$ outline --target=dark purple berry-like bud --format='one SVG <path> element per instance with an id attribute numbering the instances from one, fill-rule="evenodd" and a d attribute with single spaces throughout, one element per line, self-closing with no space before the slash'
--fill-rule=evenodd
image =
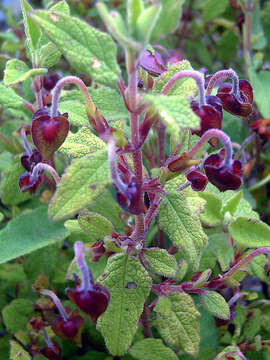
<path id="1" fill-rule="evenodd" d="M 250 84 L 247 80 L 239 80 L 240 95 L 238 96 L 232 92 L 232 83 L 225 83 L 221 85 L 218 89 L 217 95 L 220 99 L 225 110 L 229 112 L 234 115 L 241 117 L 245 117 L 252 113 L 253 96 L 253 92 L 252 88 Z"/>
<path id="2" fill-rule="evenodd" d="M 191 101 L 191 107 L 195 114 L 200 117 L 201 121 L 201 130 L 194 130 L 192 133 L 197 135 L 201 137 L 207 130 L 214 128 L 221 129 L 222 125 L 223 112 L 222 111 L 222 104 L 219 98 L 215 96 L 206 96 L 206 105 L 199 106 L 199 101 Z M 210 141 L 211 145 L 216 149 L 218 144 L 218 139 L 212 138 Z"/>
<path id="3" fill-rule="evenodd" d="M 52 344 L 45 347 L 40 350 L 41 354 L 50 360 L 62 360 L 61 351 L 61 349 L 57 342 L 54 341 Z"/>
<path id="4" fill-rule="evenodd" d="M 209 181 L 214 185 L 221 191 L 232 190 L 236 190 L 241 186 L 242 182 L 242 166 L 240 160 L 232 160 L 230 166 L 225 166 L 224 163 L 225 152 L 223 148 L 218 154 L 214 154 L 209 156 L 204 163 L 204 167 L 206 175 Z"/>
<path id="5" fill-rule="evenodd" d="M 194 191 L 203 191 L 205 188 L 208 182 L 208 180 L 205 174 L 203 174 L 199 169 L 195 169 L 190 171 L 189 171 L 186 177 L 187 177 L 187 180 L 191 182 L 191 186 Z"/>
<path id="6" fill-rule="evenodd" d="M 28 171 L 32 171 L 35 165 L 42 161 L 42 157 L 40 153 L 37 149 L 34 149 L 31 155 L 27 154 L 29 153 L 24 153 L 21 158 L 21 163 L 24 168 Z"/>
<path id="7" fill-rule="evenodd" d="M 81 345 L 81 335 L 83 328 L 84 324 L 84 320 L 81 316 L 77 314 L 76 310 L 70 315 L 69 315 L 67 320 L 64 320 L 62 316 L 56 316 L 53 321 L 51 327 L 55 334 L 65 340 L 69 340 L 73 341 L 79 345 Z"/>
<path id="8" fill-rule="evenodd" d="M 35 112 L 32 119 L 32 124 L 31 128 L 32 138 L 35 145 L 42 155 L 43 160 L 49 160 L 56 150 L 62 145 L 65 140 L 69 130 L 68 114 L 66 112 L 62 115 L 58 115 L 52 118 L 47 108 L 43 108 Z"/>
<path id="9" fill-rule="evenodd" d="M 40 186 L 42 185 L 43 181 L 43 174 L 39 174 L 36 178 L 33 177 L 31 173 L 26 172 L 22 174 L 19 179 L 19 185 L 21 192 L 29 191 L 31 195 L 32 194 L 35 193 Z"/>
<path id="10" fill-rule="evenodd" d="M 124 210 L 131 213 L 135 215 L 139 215 L 145 211 L 145 205 L 141 197 L 141 186 L 138 185 L 135 181 L 131 181 L 128 186 L 127 189 L 126 194 L 122 194 L 118 190 L 116 194 L 116 199 L 118 203 L 123 209 Z"/>
<path id="11" fill-rule="evenodd" d="M 48 91 L 52 90 L 56 84 L 59 79 L 59 75 L 56 73 L 52 73 L 54 74 L 48 74 L 44 76 L 43 83 L 43 87 Z"/>
<path id="12" fill-rule="evenodd" d="M 149 50 L 145 50 L 142 55 L 140 59 L 140 66 L 145 70 L 151 75 L 154 76 L 158 76 L 162 74 L 163 72 L 167 70 L 165 61 L 163 58 L 161 54 L 156 51 L 153 52 L 153 53 Z"/>

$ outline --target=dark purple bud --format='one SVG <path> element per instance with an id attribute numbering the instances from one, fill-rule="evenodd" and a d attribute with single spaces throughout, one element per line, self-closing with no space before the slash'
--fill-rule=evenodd
<path id="1" fill-rule="evenodd" d="M 43 181 L 43 174 L 39 174 L 36 178 L 33 177 L 31 173 L 26 172 L 22 174 L 19 179 L 19 185 L 21 192 L 29 191 L 31 195 L 32 194 L 35 193 L 40 186 L 42 185 Z"/>
<path id="2" fill-rule="evenodd" d="M 230 165 L 228 166 L 223 165 L 224 163 L 225 152 L 223 148 L 218 154 L 214 154 L 209 156 L 204 163 L 204 167 L 206 175 L 209 181 L 214 185 L 221 191 L 232 190 L 236 190 L 241 186 L 242 182 L 242 166 L 240 160 L 232 160 Z"/>
<path id="3" fill-rule="evenodd" d="M 86 313 L 90 318 L 92 322 L 96 323 L 97 319 L 104 313 L 109 303 L 110 297 L 109 291 L 105 287 L 98 283 L 92 283 L 89 290 L 83 289 L 81 288 L 80 284 L 76 284 L 75 289 L 67 289 L 66 292 L 72 302 L 73 302 L 77 305 L 79 309 Z"/>
<path id="4" fill-rule="evenodd" d="M 221 129 L 222 125 L 223 112 L 222 111 L 222 104 L 219 98 L 215 96 L 206 96 L 206 105 L 199 106 L 199 101 L 191 101 L 191 107 L 195 114 L 200 117 L 201 121 L 201 129 L 192 131 L 192 133 L 197 135 L 201 137 L 207 130 L 215 128 L 217 129 Z M 216 150 L 218 143 L 218 139 L 212 138 L 209 142 Z"/>
<path id="5" fill-rule="evenodd" d="M 67 320 L 65 321 L 62 316 L 56 316 L 53 321 L 51 327 L 55 334 L 61 338 L 65 340 L 69 340 L 73 341 L 79 345 L 81 345 L 81 335 L 83 328 L 84 324 L 84 320 L 81 316 L 77 314 L 75 309 L 75 311 L 70 315 L 69 315 Z"/>
<path id="6" fill-rule="evenodd" d="M 220 99 L 225 110 L 232 114 L 241 117 L 245 117 L 252 113 L 253 95 L 253 91 L 251 86 L 249 82 L 245 80 L 239 80 L 240 95 L 238 96 L 232 92 L 232 83 L 225 83 L 221 85 L 218 89 L 217 95 Z"/>
<path id="7" fill-rule="evenodd" d="M 116 199 L 118 203 L 123 209 L 124 210 L 131 213 L 131 214 L 138 215 L 144 212 L 145 210 L 145 205 L 142 199 L 141 194 L 141 186 L 138 185 L 135 181 L 131 181 L 128 186 L 126 194 L 122 194 L 118 190 L 116 194 Z"/>
<path id="8" fill-rule="evenodd" d="M 37 149 L 34 149 L 31 155 L 27 154 L 29 153 L 24 153 L 21 158 L 21 163 L 24 168 L 28 171 L 32 171 L 35 165 L 42 161 L 42 157 L 40 153 Z"/>
<path id="9" fill-rule="evenodd" d="M 59 75 L 56 73 L 52 73 L 54 74 L 48 74 L 44 76 L 43 83 L 43 87 L 48 91 L 52 90 L 56 84 L 59 79 Z"/>
<path id="10" fill-rule="evenodd" d="M 44 160 L 49 160 L 56 150 L 62 145 L 65 140 L 69 130 L 68 114 L 66 113 L 51 118 L 49 111 L 45 108 L 41 108 L 33 115 L 31 128 L 32 138 L 34 143 L 36 147 L 40 152 Z"/>
<path id="11" fill-rule="evenodd" d="M 162 74 L 163 72 L 167 70 L 165 61 L 163 58 L 161 54 L 156 51 L 153 52 L 153 53 L 149 50 L 145 50 L 142 55 L 140 59 L 140 66 L 145 70 L 151 75 L 154 76 L 158 76 Z"/>
<path id="12" fill-rule="evenodd" d="M 53 343 L 41 349 L 41 354 L 50 360 L 62 360 L 61 351 L 61 349 L 57 342 L 53 341 Z"/>
<path id="13" fill-rule="evenodd" d="M 199 169 L 195 169 L 188 172 L 187 176 L 186 174 L 187 180 L 191 182 L 191 186 L 194 191 L 203 191 L 205 188 L 208 182 L 208 180 L 205 174 L 202 173 Z"/>

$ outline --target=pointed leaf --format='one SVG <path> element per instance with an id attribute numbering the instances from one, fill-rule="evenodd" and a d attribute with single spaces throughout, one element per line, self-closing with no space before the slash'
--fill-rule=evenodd
<path id="1" fill-rule="evenodd" d="M 270 227 L 265 223 L 259 220 L 242 217 L 238 217 L 236 221 L 232 222 L 229 226 L 229 232 L 232 237 L 236 243 L 243 244 L 249 247 L 265 247 L 270 246 Z"/>
<path id="2" fill-rule="evenodd" d="M 158 330 L 161 335 L 166 342 L 181 349 L 185 352 L 194 356 L 194 357 L 198 354 L 200 339 L 200 326 L 199 321 L 200 313 L 198 312 L 190 295 L 183 292 L 181 293 L 171 293 L 166 297 L 161 297 L 154 309 L 157 314 L 157 317 L 155 322 Z"/>
<path id="3" fill-rule="evenodd" d="M 174 245 L 180 248 L 183 252 L 186 259 L 194 270 L 198 268 L 202 251 L 207 242 L 207 235 L 203 232 L 199 218 L 193 217 L 189 208 L 184 195 L 178 192 L 169 192 L 162 202 L 159 207 L 159 220 L 161 229 L 167 233 Z"/>
<path id="4" fill-rule="evenodd" d="M 97 213 L 86 211 L 85 211 L 79 215 L 78 220 L 79 224 L 81 228 L 89 237 L 89 241 L 93 242 L 99 240 L 103 240 L 105 236 L 109 235 L 113 235 L 114 229 L 110 221 L 108 220 L 103 216 Z"/>
<path id="5" fill-rule="evenodd" d="M 51 219 L 55 221 L 72 216 L 87 206 L 98 196 L 103 193 L 106 187 L 112 182 L 109 172 L 107 150 L 99 150 L 87 158 L 75 159 L 67 169 L 60 182 L 49 206 L 49 215 Z"/>
<path id="6" fill-rule="evenodd" d="M 33 304 L 30 300 L 26 299 L 19 299 L 19 298 L 12 301 L 7 305 L 3 308 L 2 313 L 4 323 L 9 332 L 14 334 L 15 333 L 20 330 L 24 330 L 26 325 L 33 310 Z"/>
<path id="7" fill-rule="evenodd" d="M 136 25 L 136 37 L 145 44 L 148 44 L 152 33 L 152 31 L 156 23 L 159 18 L 161 11 L 162 8 L 160 4 L 155 4 L 153 5 L 148 7 L 147 9 L 143 10 L 137 20 Z"/>
<path id="8" fill-rule="evenodd" d="M 10 360 L 31 360 L 32 358 L 28 352 L 17 342 L 13 340 L 10 340 Z"/>
<path id="9" fill-rule="evenodd" d="M 228 320 L 230 317 L 230 310 L 228 305 L 223 297 L 219 293 L 212 291 L 204 291 L 202 295 L 200 295 L 200 299 L 202 303 L 206 310 L 210 312 L 212 315 L 221 319 Z"/>
<path id="10" fill-rule="evenodd" d="M 53 244 L 64 239 L 69 235 L 69 231 L 65 229 L 62 222 L 54 223 L 48 220 L 47 212 L 47 208 L 43 206 L 22 214 L 11 220 L 5 228 L 0 231 L 0 246 L 1 250 L 0 257 L 0 263 L 3 263 L 29 253 L 35 250 L 39 249 L 48 245 Z"/>
<path id="11" fill-rule="evenodd" d="M 90 76 L 97 81 L 101 83 L 112 85 L 117 82 L 120 72 L 119 68 L 116 61 L 116 46 L 110 37 L 106 34 L 98 30 L 77 18 L 58 12 L 52 12 L 44 10 L 38 10 L 31 14 L 32 19 L 37 23 L 52 42 L 56 44 L 58 48 L 63 54 L 74 68 Z"/>
<path id="12" fill-rule="evenodd" d="M 136 26 L 137 19 L 138 19 L 144 8 L 144 5 L 143 0 L 128 0 L 127 11 L 127 15 L 129 27 L 131 33 L 134 33 Z"/>
<path id="13" fill-rule="evenodd" d="M 25 0 L 20 0 L 21 2 L 21 7 L 23 15 L 24 20 L 24 24 L 26 36 L 29 43 L 30 47 L 32 50 L 36 50 L 38 47 L 39 41 L 41 36 L 41 32 L 39 28 L 31 18 L 29 14 L 33 9 L 29 3 Z"/>
<path id="14" fill-rule="evenodd" d="M 129 352 L 135 359 L 142 360 L 165 360 L 163 359 L 170 360 L 178 360 L 178 358 L 171 348 L 169 348 L 164 345 L 161 339 L 157 339 L 149 338 L 137 342 L 132 346 Z"/>
<path id="15" fill-rule="evenodd" d="M 149 248 L 145 253 L 145 259 L 148 264 L 149 262 L 149 267 L 152 272 L 168 277 L 174 277 L 176 274 L 177 269 L 177 265 L 175 257 L 171 255 L 164 249 L 153 248 Z"/>
<path id="16" fill-rule="evenodd" d="M 221 223 L 222 219 L 221 212 L 222 205 L 222 201 L 216 195 L 206 191 L 202 192 L 200 192 L 199 195 L 202 199 L 206 200 L 205 209 L 201 214 L 200 217 L 203 223 L 208 225 L 209 226 L 216 226 Z"/>
<path id="17" fill-rule="evenodd" d="M 111 296 L 109 305 L 106 311 L 98 320 L 98 327 L 105 339 L 106 345 L 111 354 L 120 356 L 126 353 L 131 343 L 138 326 L 138 320 L 143 310 L 143 306 L 151 288 L 151 280 L 146 271 L 137 259 L 130 257 L 126 254 L 118 254 L 113 256 L 109 257 L 105 271 L 100 280 L 105 287 L 109 290 Z"/>
<path id="18" fill-rule="evenodd" d="M 16 114 L 17 117 L 22 116 L 26 118 L 31 116 L 31 112 L 26 109 L 24 105 L 24 99 L 15 92 L 12 88 L 8 88 L 4 86 L 2 82 L 0 84 L 0 106 L 4 108 L 3 109 L 9 113 Z"/>
<path id="19" fill-rule="evenodd" d="M 44 75 L 47 71 L 47 69 L 43 68 L 37 68 L 29 69 L 29 68 L 23 61 L 16 59 L 11 59 L 6 63 L 6 67 L 4 73 L 4 77 L 3 81 L 6 86 L 10 86 L 15 85 L 20 82 L 22 82 L 31 77 L 33 77 L 39 75 Z"/>

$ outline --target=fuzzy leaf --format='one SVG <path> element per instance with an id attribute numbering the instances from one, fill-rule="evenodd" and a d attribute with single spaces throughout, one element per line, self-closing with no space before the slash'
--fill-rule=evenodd
<path id="1" fill-rule="evenodd" d="M 237 346 L 228 346 L 213 359 L 215 360 L 227 360 L 228 358 L 227 356 L 231 357 L 232 359 L 239 360 L 246 360 L 246 359 L 243 354 L 242 354 Z M 241 356 L 238 356 L 239 355 Z"/>
<path id="2" fill-rule="evenodd" d="M 29 320 L 30 315 L 33 310 L 33 305 L 31 301 L 27 299 L 16 299 L 12 301 L 2 309 L 2 314 L 5 325 L 10 333 L 15 333 L 20 330 L 24 330 L 26 325 Z"/>
<path id="3" fill-rule="evenodd" d="M 133 345 L 129 352 L 135 359 L 142 360 L 165 360 L 163 359 L 170 360 L 177 360 L 178 358 L 171 348 L 169 348 L 164 345 L 161 339 L 148 338 L 137 342 Z"/>
<path id="4" fill-rule="evenodd" d="M 202 14 L 204 21 L 208 22 L 221 15 L 222 15 L 228 6 L 228 2 L 227 1 L 213 0 L 207 0 L 203 8 L 203 14 Z"/>
<path id="5" fill-rule="evenodd" d="M 41 32 L 39 28 L 31 18 L 29 14 L 33 9 L 30 5 L 26 0 L 20 0 L 21 2 L 21 7 L 23 15 L 25 31 L 28 42 L 32 50 L 36 50 L 38 47 L 39 41 L 41 36 Z"/>
<path id="6" fill-rule="evenodd" d="M 129 27 L 131 33 L 134 33 L 136 26 L 137 19 L 138 19 L 144 8 L 144 5 L 143 0 L 128 0 L 127 11 L 127 15 Z"/>
<path id="7" fill-rule="evenodd" d="M 200 337 L 199 333 L 200 329 L 199 321 L 200 313 L 198 312 L 190 295 L 183 292 L 181 293 L 171 293 L 166 297 L 160 297 L 158 302 L 154 309 L 157 314 L 157 317 L 155 323 L 160 334 L 167 343 L 181 349 L 185 352 L 194 356 L 194 358 L 197 354 L 199 349 Z"/>
<path id="8" fill-rule="evenodd" d="M 207 235 L 203 232 L 199 218 L 193 217 L 184 195 L 178 192 L 168 192 L 167 196 L 163 200 L 159 207 L 160 228 L 167 233 L 174 245 L 180 248 L 183 252 L 186 259 L 194 270 L 198 268 L 202 251 L 207 242 Z"/>
<path id="9" fill-rule="evenodd" d="M 202 304 L 205 308 L 208 311 L 214 316 L 219 318 L 221 319 L 228 320 L 230 317 L 230 310 L 228 305 L 225 300 L 219 293 L 212 291 L 205 291 L 200 297 Z"/>
<path id="10" fill-rule="evenodd" d="M 23 61 L 16 59 L 11 59 L 6 63 L 6 67 L 4 73 L 4 80 L 3 78 L 4 85 L 9 86 L 16 85 L 17 83 L 22 82 L 31 77 L 33 77 L 39 75 L 44 75 L 47 71 L 47 69 L 43 68 L 37 68 L 29 69 L 29 68 Z"/>
<path id="11" fill-rule="evenodd" d="M 143 306 L 151 288 L 151 279 L 144 268 L 136 258 L 130 257 L 126 254 L 117 254 L 117 255 L 109 257 L 107 265 L 104 273 L 100 279 L 102 283 L 109 291 L 111 296 L 109 305 L 106 311 L 98 320 L 98 327 L 105 339 L 106 345 L 111 354 L 120 356 L 126 353 L 131 343 L 138 326 L 138 320 L 143 310 Z"/>
<path id="12" fill-rule="evenodd" d="M 180 18 L 182 14 L 182 6 L 184 2 L 184 0 L 163 0 L 161 1 L 162 5 L 162 9 L 160 15 L 152 32 L 151 40 L 157 39 L 160 37 L 167 37 L 167 35 L 173 32 L 177 28 L 179 21 Z"/>
<path id="13" fill-rule="evenodd" d="M 265 266 L 268 262 L 268 260 L 267 256 L 262 254 L 262 255 L 257 256 L 251 261 L 250 265 L 250 269 L 253 274 L 258 278 L 268 284 L 270 284 L 270 281 L 268 276 L 266 275 Z"/>
<path id="14" fill-rule="evenodd" d="M 68 112 L 69 116 L 69 120 L 71 125 L 79 126 L 84 125 L 88 125 L 89 123 L 85 108 L 85 104 L 75 100 L 69 100 L 65 101 L 61 101 L 59 104 L 59 109 L 60 113 Z"/>
<path id="15" fill-rule="evenodd" d="M 236 221 L 232 222 L 229 226 L 229 232 L 232 237 L 236 243 L 243 244 L 249 247 L 263 247 L 270 246 L 270 227 L 265 223 L 259 220 L 242 217 L 238 217 Z"/>
<path id="16" fill-rule="evenodd" d="M 49 215 L 51 219 L 55 221 L 72 216 L 88 205 L 90 205 L 93 200 L 102 193 L 108 185 L 112 182 L 109 171 L 107 155 L 107 150 L 99 150 L 87 158 L 75 159 L 67 169 L 60 182 L 49 206 Z"/>
<path id="17" fill-rule="evenodd" d="M 108 220 L 103 216 L 97 213 L 85 211 L 79 215 L 78 221 L 81 228 L 89 237 L 90 242 L 99 240 L 103 240 L 105 236 L 110 235 L 114 232 L 114 229 L 110 221 Z"/>
<path id="18" fill-rule="evenodd" d="M 32 358 L 28 352 L 17 342 L 13 340 L 10 340 L 10 360 L 31 360 Z"/>
<path id="19" fill-rule="evenodd" d="M 30 194 L 27 192 L 20 192 L 19 186 L 18 184 L 19 178 L 22 173 L 26 171 L 21 164 L 20 155 L 13 160 L 12 164 L 3 171 L 1 175 L 0 191 L 1 197 L 2 202 L 7 205 L 16 205 L 25 201 L 30 198 Z"/>
<path id="20" fill-rule="evenodd" d="M 64 239 L 69 235 L 69 231 L 65 229 L 62 222 L 58 223 L 52 223 L 47 216 L 47 207 L 42 206 L 32 211 L 24 213 L 11 220 L 5 228 L 0 231 L 0 246 L 1 250 L 0 257 L 0 263 L 3 263 L 29 253 L 35 250 L 39 249 L 48 245 L 53 244 Z"/>
<path id="21" fill-rule="evenodd" d="M 38 10 L 31 14 L 32 19 L 39 25 L 46 35 L 58 48 L 77 71 L 87 74 L 100 83 L 112 85 L 116 83 L 119 77 L 120 71 L 116 61 L 116 46 L 109 36 L 75 17 L 71 17 L 65 14 L 58 12 L 54 12 L 43 10 Z"/>
<path id="22" fill-rule="evenodd" d="M 177 264 L 174 256 L 170 255 L 165 249 L 151 248 L 149 248 L 145 253 L 145 259 L 149 264 L 150 271 L 167 277 L 174 277 L 176 274 L 177 268 Z"/>
<path id="23" fill-rule="evenodd" d="M 152 33 L 152 31 L 156 23 L 159 18 L 161 11 L 161 5 L 157 3 L 157 4 L 150 6 L 142 11 L 136 22 L 136 37 L 145 44 L 148 44 Z"/>
<path id="24" fill-rule="evenodd" d="M 31 113 L 27 110 L 26 109 L 24 105 L 24 99 L 18 95 L 17 94 L 12 88 L 8 88 L 4 86 L 2 82 L 0 84 L 0 107 L 1 107 L 9 113 L 12 113 L 12 115 L 16 114 L 17 117 L 22 116 L 27 119 L 27 115 L 31 116 Z"/>
<path id="25" fill-rule="evenodd" d="M 205 209 L 201 214 L 200 217 L 203 223 L 207 224 L 209 226 L 216 226 L 221 223 L 222 219 L 221 212 L 222 205 L 222 201 L 214 194 L 204 191 L 206 192 L 200 192 L 199 194 L 202 199 L 206 200 Z"/>
<path id="26" fill-rule="evenodd" d="M 225 202 L 223 202 L 222 212 L 223 216 L 226 212 L 230 212 L 232 216 L 233 215 L 234 215 L 237 209 L 242 198 L 242 191 L 240 191 L 236 193 Z"/>
<path id="27" fill-rule="evenodd" d="M 78 132 L 74 134 L 70 132 L 66 139 L 64 143 L 59 149 L 60 152 L 69 156 L 73 158 L 80 158 L 90 154 L 91 153 L 106 148 L 106 144 L 102 140 L 92 133 L 90 129 L 86 127 L 82 127 Z"/>

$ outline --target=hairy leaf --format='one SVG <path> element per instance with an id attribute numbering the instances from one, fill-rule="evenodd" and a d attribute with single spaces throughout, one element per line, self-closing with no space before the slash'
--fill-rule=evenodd
<path id="1" fill-rule="evenodd" d="M 23 61 L 16 59 L 11 59 L 6 63 L 6 67 L 4 73 L 4 80 L 3 78 L 4 85 L 9 86 L 16 85 L 17 83 L 22 82 L 31 77 L 33 77 L 39 75 L 44 75 L 47 71 L 47 69 L 43 68 L 37 68 L 29 69 L 29 68 Z"/>
<path id="2" fill-rule="evenodd" d="M 12 88 L 8 88 L 4 86 L 2 82 L 0 84 L 0 106 L 4 108 L 3 109 L 9 113 L 18 117 L 22 117 L 27 118 L 31 116 L 31 113 L 25 108 L 24 103 L 24 99 L 15 92 Z"/>
<path id="3" fill-rule="evenodd" d="M 200 217 L 203 223 L 204 223 L 210 226 L 216 226 L 221 223 L 222 219 L 221 212 L 222 205 L 222 201 L 214 194 L 204 191 L 206 192 L 200 192 L 199 194 L 202 199 L 206 200 L 205 209 L 201 214 Z"/>
<path id="4" fill-rule="evenodd" d="M 17 342 L 13 340 L 10 340 L 10 359 L 13 360 L 31 360 L 32 358 L 28 352 Z"/>
<path id="5" fill-rule="evenodd" d="M 73 160 L 72 164 L 68 167 L 59 184 L 49 206 L 49 215 L 53 221 L 72 216 L 87 206 L 98 196 L 103 193 L 106 187 L 112 182 L 109 171 L 107 156 L 107 151 L 99 150 L 87 158 L 77 159 Z"/>
<path id="6" fill-rule="evenodd" d="M 32 50 L 36 50 L 38 48 L 39 42 L 41 36 L 41 32 L 39 28 L 31 18 L 29 14 L 33 9 L 30 5 L 26 0 L 20 0 L 22 12 L 23 14 L 25 31 L 28 42 L 29 45 Z"/>
<path id="7" fill-rule="evenodd" d="M 177 264 L 174 256 L 170 255 L 165 249 L 151 248 L 149 248 L 145 253 L 145 259 L 148 264 L 149 262 L 149 267 L 152 272 L 168 277 L 174 277 L 176 274 L 177 268 Z"/>
<path id="8" fill-rule="evenodd" d="M 103 216 L 97 213 L 86 211 L 85 211 L 79 215 L 78 221 L 81 228 L 89 237 L 89 241 L 92 241 L 103 240 L 105 236 L 110 235 L 114 232 L 114 229 L 110 221 L 108 220 Z"/>
<path id="9" fill-rule="evenodd" d="M 223 297 L 219 293 L 212 291 L 205 291 L 200 297 L 202 303 L 206 310 L 207 310 L 213 315 L 221 319 L 228 320 L 230 317 L 230 310 L 228 305 Z"/>
<path id="10" fill-rule="evenodd" d="M 161 339 L 147 338 L 149 339 L 144 339 L 135 343 L 131 348 L 129 352 L 135 359 L 142 360 L 165 360 L 163 359 L 170 360 L 177 360 L 178 358 L 171 348 L 169 348 L 164 345 Z"/>
<path id="11" fill-rule="evenodd" d="M 117 255 L 109 257 L 107 265 L 104 273 L 100 279 L 102 283 L 109 291 L 111 296 L 109 305 L 106 311 L 98 320 L 98 327 L 105 339 L 106 345 L 111 354 L 120 356 L 126 353 L 131 343 L 138 326 L 138 320 L 143 310 L 143 306 L 151 288 L 151 280 L 146 271 L 137 259 L 130 257 L 126 254 L 117 254 Z"/>
<path id="12" fill-rule="evenodd" d="M 2 314 L 5 325 L 7 327 L 8 331 L 12 333 L 16 333 L 17 331 L 25 329 L 26 324 L 29 320 L 30 315 L 33 310 L 33 305 L 31 301 L 27 299 L 14 299 L 14 300 L 4 307 L 2 311 Z"/>

